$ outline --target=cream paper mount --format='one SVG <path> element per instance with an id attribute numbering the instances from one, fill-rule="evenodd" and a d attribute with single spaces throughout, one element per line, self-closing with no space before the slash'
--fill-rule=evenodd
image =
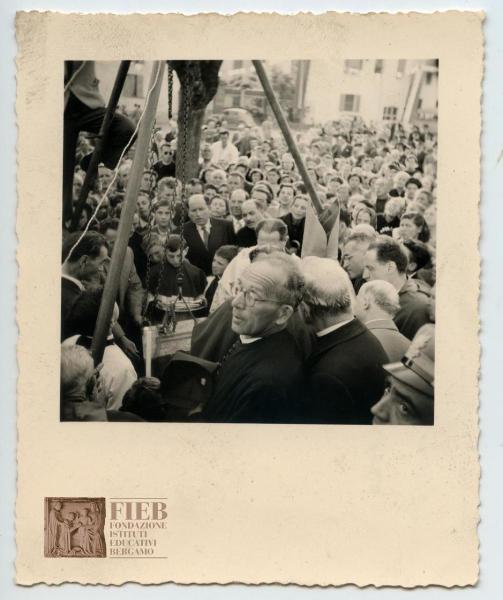
<path id="1" fill-rule="evenodd" d="M 478 577 L 478 346 L 480 105 L 483 68 L 483 13 L 451 12 L 428 14 L 338 14 L 281 16 L 269 14 L 205 15 L 93 15 L 23 12 L 17 15 L 18 232 L 18 320 L 19 328 L 17 553 L 16 580 L 20 584 L 76 582 L 93 584 L 150 583 L 271 583 L 311 585 L 474 586 Z M 435 424 L 431 427 L 388 427 L 150 423 L 60 423 L 59 418 L 59 354 L 62 142 L 63 138 L 63 66 L 65 60 L 117 61 L 124 59 L 242 59 L 336 61 L 351 59 L 438 59 L 438 211 L 435 406 Z M 129 539 L 142 540 L 143 554 L 127 555 Z"/>

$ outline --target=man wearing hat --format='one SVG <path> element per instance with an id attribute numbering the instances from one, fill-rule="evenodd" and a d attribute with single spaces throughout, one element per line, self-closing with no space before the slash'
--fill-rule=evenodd
<path id="1" fill-rule="evenodd" d="M 390 384 L 383 396 L 371 409 L 373 416 L 373 424 L 380 425 L 384 424 L 397 425 L 434 425 L 434 394 L 435 328 L 431 323 L 423 326 L 417 333 L 408 350 L 400 362 L 383 365 L 384 370 L 390 375 Z"/>
<path id="2" fill-rule="evenodd" d="M 212 152 L 212 162 L 219 165 L 224 161 L 227 165 L 237 163 L 239 156 L 239 150 L 229 141 L 229 130 L 222 128 L 219 133 L 219 140 L 212 144 L 211 148 Z"/>

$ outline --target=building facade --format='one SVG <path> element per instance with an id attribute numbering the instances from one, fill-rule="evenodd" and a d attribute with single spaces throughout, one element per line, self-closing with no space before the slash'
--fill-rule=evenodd
<path id="1" fill-rule="evenodd" d="M 310 71 L 305 102 L 309 109 L 309 121 L 314 122 L 322 122 L 345 117 L 360 116 L 365 122 L 401 121 L 407 123 L 427 122 L 435 127 L 438 111 L 438 61 L 433 59 L 428 60 L 356 59 L 337 62 L 319 61 L 311 61 Z"/>
<path id="2" fill-rule="evenodd" d="M 291 122 L 321 123 L 346 117 L 360 116 L 367 123 L 377 123 L 398 121 L 415 124 L 428 123 L 432 130 L 436 130 L 438 110 L 438 87 L 439 67 L 438 60 L 382 59 L 349 59 L 338 61 L 266 61 L 265 65 L 271 81 L 285 113 Z M 227 108 L 243 108 L 252 113 L 257 123 L 272 115 L 251 60 L 225 60 L 220 69 L 220 85 L 214 100 L 208 105 L 207 114 L 220 113 Z M 149 82 L 152 66 L 152 61 L 132 61 L 119 104 L 131 111 L 143 105 Z M 99 61 L 96 66 L 100 87 L 106 99 L 109 95 L 119 66 L 119 61 Z M 168 119 L 167 81 L 163 86 L 157 116 L 157 123 L 162 126 Z M 174 76 L 173 109 L 176 115 L 178 104 L 178 79 Z"/>

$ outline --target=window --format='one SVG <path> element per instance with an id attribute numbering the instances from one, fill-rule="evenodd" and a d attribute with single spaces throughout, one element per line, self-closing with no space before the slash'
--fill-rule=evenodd
<path id="1" fill-rule="evenodd" d="M 360 104 L 360 96 L 351 94 L 342 94 L 340 97 L 340 105 L 339 110 L 342 112 L 359 112 Z"/>
<path id="2" fill-rule="evenodd" d="M 240 107 L 240 95 L 234 95 L 232 99 L 232 106 L 235 107 Z"/>
<path id="3" fill-rule="evenodd" d="M 433 73 L 431 72 L 426 72 L 425 81 L 425 85 L 431 85 L 433 77 Z"/>
<path id="4" fill-rule="evenodd" d="M 243 60 L 234 60 L 233 63 L 234 63 L 233 66 L 234 69 L 241 69 L 243 66 Z"/>
<path id="5" fill-rule="evenodd" d="M 400 59 L 397 63 L 397 70 L 396 77 L 398 78 L 402 78 L 405 72 L 406 62 L 406 60 Z"/>
<path id="6" fill-rule="evenodd" d="M 123 91 L 124 96 L 129 97 L 143 97 L 143 74 L 128 73 L 124 84 Z"/>
<path id="7" fill-rule="evenodd" d="M 346 73 L 351 72 L 361 71 L 363 67 L 363 60 L 345 60 L 344 63 L 344 70 Z"/>
<path id="8" fill-rule="evenodd" d="M 397 107 L 393 106 L 385 106 L 383 112 L 383 120 L 396 120 L 398 111 Z"/>
<path id="9" fill-rule="evenodd" d="M 381 74 L 383 71 L 383 62 L 385 62 L 381 59 L 379 59 L 375 61 L 375 63 L 374 72 L 377 74 Z"/>

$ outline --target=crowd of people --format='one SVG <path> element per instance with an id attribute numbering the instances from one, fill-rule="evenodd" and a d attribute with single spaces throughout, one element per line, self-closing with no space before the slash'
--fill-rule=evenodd
<path id="1" fill-rule="evenodd" d="M 290 423 L 381 424 L 434 424 L 434 355 L 437 138 L 427 126 L 370 125 L 356 119 L 335 121 L 295 133 L 297 144 L 322 206 L 328 210 L 335 202 L 340 207 L 338 225 L 339 259 L 303 255 L 303 243 L 310 233 L 305 223 L 310 197 L 282 137 L 268 120 L 255 128 L 242 125 L 236 130 L 210 116 L 203 125 L 198 172 L 183 188 L 176 171 L 177 132 L 175 123 L 154 132 L 149 162 L 142 177 L 133 226 L 121 272 L 119 290 L 102 363 L 95 369 L 89 350 L 116 237 L 134 150 L 134 145 L 116 167 L 102 165 L 79 221 L 79 231 L 64 234 L 62 258 L 61 419 Z M 177 389 L 172 362 L 155 377 L 145 377 L 142 368 L 142 326 L 162 323 L 173 306 L 179 319 L 198 318 L 192 334 L 191 355 L 177 363 L 184 377 Z M 76 146 L 75 163 L 80 166 L 93 147 L 82 132 Z M 86 172 L 78 165 L 73 175 L 73 203 L 77 202 Z M 192 397 L 179 390 L 189 382 Z M 210 382 L 202 390 L 201 379 Z"/>

